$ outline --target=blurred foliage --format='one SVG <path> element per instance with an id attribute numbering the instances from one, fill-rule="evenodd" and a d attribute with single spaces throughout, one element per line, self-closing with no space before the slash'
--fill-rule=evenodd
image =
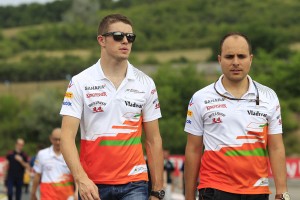
<path id="1" fill-rule="evenodd" d="M 49 3 L 44 4 L 46 5 L 34 3 L 30 4 L 22 4 L 19 6 L 0 6 L 0 27 L 3 28 L 15 27 L 22 26 L 38 24 L 52 22 L 58 22 L 62 20 L 62 13 L 66 12 L 71 7 L 72 0 L 64 0 L 60 1 L 56 1 Z"/>
<path id="2" fill-rule="evenodd" d="M 187 108 L 189 102 L 194 92 L 205 86 L 206 82 L 202 74 L 196 72 L 195 65 L 189 65 L 178 67 L 172 67 L 169 63 L 164 65 L 160 66 L 158 70 L 153 77 L 156 84 L 159 96 L 160 102 L 161 110 L 163 117 L 160 121 L 160 128 L 163 140 L 163 144 L 165 149 L 169 149 L 173 153 L 182 154 L 185 148 L 186 136 L 183 131 L 183 127 L 185 123 Z"/>
<path id="3" fill-rule="evenodd" d="M 5 46 L 5 52 L 0 54 L 0 58 L 6 58 L 24 50 L 35 50 L 39 49 L 50 50 L 82 48 L 90 48 L 97 44 L 96 37 L 98 23 L 103 16 L 113 13 L 121 13 L 127 15 L 133 22 L 137 38 L 134 49 L 138 51 L 187 49 L 211 47 L 215 53 L 211 58 L 215 58 L 219 48 L 219 40 L 226 32 L 237 31 L 247 33 L 253 44 L 254 53 L 257 48 L 262 48 L 268 52 L 275 52 L 277 56 L 286 57 L 285 51 L 292 42 L 300 42 L 299 32 L 300 4 L 298 0 L 281 1 L 277 0 L 260 1 L 256 0 L 236 1 L 198 0 L 188 0 L 184 1 L 178 0 L 162 0 L 158 1 L 150 0 L 121 0 L 117 1 L 109 0 L 102 1 L 98 0 L 62 0 L 43 5 L 35 4 L 23 5 L 19 7 L 0 7 L 0 26 L 4 28 L 25 25 L 43 24 L 44 28 L 32 26 L 29 30 L 20 31 L 14 36 L 6 38 L 0 36 L 0 46 Z"/>

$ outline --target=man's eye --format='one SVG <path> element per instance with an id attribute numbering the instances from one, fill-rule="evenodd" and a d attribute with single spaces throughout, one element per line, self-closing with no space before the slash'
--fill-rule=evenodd
<path id="1" fill-rule="evenodd" d="M 240 59 L 242 59 L 246 58 L 246 55 L 238 55 L 239 60 Z"/>
<path id="2" fill-rule="evenodd" d="M 232 55 L 226 55 L 225 58 L 228 59 L 233 59 L 235 57 Z"/>

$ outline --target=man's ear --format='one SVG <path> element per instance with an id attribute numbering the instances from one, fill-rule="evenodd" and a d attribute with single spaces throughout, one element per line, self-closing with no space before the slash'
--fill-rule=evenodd
<path id="1" fill-rule="evenodd" d="M 105 41 L 103 36 L 102 35 L 98 35 L 97 38 L 98 44 L 101 46 L 105 45 Z"/>
<path id="2" fill-rule="evenodd" d="M 250 68 L 253 60 L 253 54 L 251 54 L 250 57 Z"/>
<path id="3" fill-rule="evenodd" d="M 221 60 L 221 55 L 218 55 L 218 61 L 220 64 Z"/>

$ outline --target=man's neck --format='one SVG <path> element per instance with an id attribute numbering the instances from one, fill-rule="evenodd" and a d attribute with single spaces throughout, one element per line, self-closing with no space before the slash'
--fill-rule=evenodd
<path id="1" fill-rule="evenodd" d="M 109 61 L 102 59 L 101 58 L 100 63 L 101 67 L 104 74 L 114 85 L 117 89 L 126 76 L 128 65 L 127 59 L 120 62 L 113 61 Z"/>
<path id="2" fill-rule="evenodd" d="M 60 156 L 61 155 L 61 151 L 53 148 L 53 150 L 56 156 Z"/>
<path id="3" fill-rule="evenodd" d="M 247 77 L 244 80 L 235 82 L 233 81 L 228 81 L 228 80 L 223 78 L 222 81 L 222 83 L 225 89 L 236 98 L 240 98 L 248 91 L 249 87 L 249 81 Z"/>
<path id="4" fill-rule="evenodd" d="M 23 151 L 21 150 L 15 149 L 15 152 L 20 153 Z"/>

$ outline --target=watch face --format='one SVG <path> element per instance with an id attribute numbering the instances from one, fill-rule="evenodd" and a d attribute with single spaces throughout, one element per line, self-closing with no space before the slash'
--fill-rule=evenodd
<path id="1" fill-rule="evenodd" d="M 290 200 L 291 199 L 289 194 L 286 192 L 282 194 L 284 195 L 283 196 L 284 200 Z"/>
<path id="2" fill-rule="evenodd" d="M 164 190 L 160 190 L 162 191 L 159 191 L 159 198 L 162 199 L 163 199 L 165 195 L 165 191 Z"/>

